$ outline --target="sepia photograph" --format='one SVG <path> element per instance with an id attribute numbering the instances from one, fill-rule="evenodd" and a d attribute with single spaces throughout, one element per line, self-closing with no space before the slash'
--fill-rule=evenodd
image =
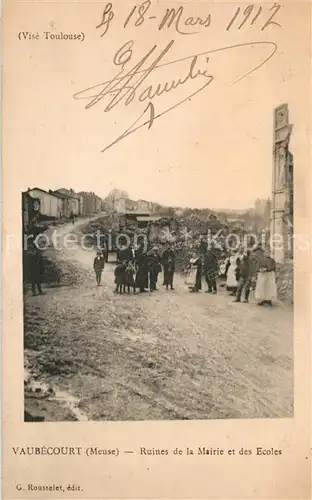
<path id="1" fill-rule="evenodd" d="M 270 111 L 266 121 L 273 126 L 265 132 L 274 139 L 263 156 L 271 160 L 261 174 L 261 183 L 243 190 L 239 185 L 248 171 L 239 171 L 235 185 L 235 175 L 211 171 L 207 177 L 207 197 L 197 194 L 201 204 L 196 206 L 197 193 L 191 187 L 184 206 L 166 205 L 158 201 L 165 197 L 170 200 L 170 186 L 165 182 L 154 188 L 155 199 L 139 199 L 123 188 L 130 184 L 129 180 L 107 192 L 100 185 L 97 192 L 87 190 L 91 185 L 87 169 L 84 178 L 86 190 L 78 191 L 73 177 L 71 186 L 54 189 L 37 185 L 22 192 L 24 311 L 24 354 L 25 368 L 24 399 L 24 421 L 155 420 L 182 420 L 293 417 L 293 405 L 293 172 L 296 162 L 291 149 L 293 128 L 289 106 L 283 103 Z M 226 205 L 230 189 L 238 190 L 238 196 L 233 195 L 234 206 Z M 109 172 L 102 183 L 110 184 Z M 216 194 L 210 194 L 215 183 Z M 61 186 L 60 178 L 53 184 Z"/>

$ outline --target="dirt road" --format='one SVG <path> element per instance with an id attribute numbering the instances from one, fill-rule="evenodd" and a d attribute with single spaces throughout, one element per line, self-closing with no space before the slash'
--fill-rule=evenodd
<path id="1" fill-rule="evenodd" d="M 293 310 L 282 305 L 272 308 L 262 308 L 253 303 L 236 305 L 222 288 L 216 296 L 204 293 L 190 294 L 181 276 L 176 275 L 174 292 L 163 289 L 160 276 L 159 292 L 120 296 L 113 293 L 113 264 L 106 264 L 101 287 L 96 287 L 92 267 L 94 252 L 79 248 L 75 250 L 60 250 L 55 257 L 61 267 L 71 262 L 71 269 L 79 278 L 76 285 L 47 288 L 45 296 L 34 297 L 27 295 L 25 299 L 25 363 L 28 380 L 25 384 L 25 407 L 30 414 L 42 416 L 47 420 L 141 420 L 291 417 L 293 409 Z M 61 230 L 63 235 L 80 229 L 66 224 Z"/>

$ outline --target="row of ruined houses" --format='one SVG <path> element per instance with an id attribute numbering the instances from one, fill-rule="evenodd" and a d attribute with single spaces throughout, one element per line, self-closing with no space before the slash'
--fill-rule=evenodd
<path id="1" fill-rule="evenodd" d="M 69 218 L 73 216 L 78 216 L 89 215 L 101 212 L 103 205 L 103 200 L 93 192 L 82 192 L 76 193 L 71 189 L 64 188 L 53 191 L 51 190 L 47 191 L 37 187 L 33 187 L 22 193 L 22 207 L 24 228 L 27 227 L 32 219 L 40 214 L 41 220 L 56 220 Z"/>
<path id="2" fill-rule="evenodd" d="M 145 200 L 140 199 L 138 200 L 133 200 L 126 198 L 120 197 L 122 198 L 117 198 L 109 201 L 105 200 L 105 207 L 112 209 L 118 213 L 134 212 L 147 213 L 154 213 L 158 212 L 163 208 L 160 204 Z"/>

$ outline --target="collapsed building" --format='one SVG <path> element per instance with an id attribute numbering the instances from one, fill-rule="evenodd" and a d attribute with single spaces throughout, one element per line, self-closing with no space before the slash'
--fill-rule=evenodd
<path id="1" fill-rule="evenodd" d="M 289 112 L 287 104 L 284 104 L 274 109 L 274 135 L 273 158 L 272 200 L 270 229 L 271 237 L 271 246 L 272 256 L 278 264 L 282 264 L 293 258 L 293 156 L 289 149 L 289 144 L 293 126 L 289 124 Z"/>

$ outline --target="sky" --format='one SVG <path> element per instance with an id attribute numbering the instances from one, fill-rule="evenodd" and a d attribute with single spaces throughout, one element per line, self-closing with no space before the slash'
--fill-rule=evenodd
<path id="1" fill-rule="evenodd" d="M 224 27 L 235 11 L 236 5 L 229 3 L 219 4 L 197 3 L 192 6 L 184 4 L 190 14 L 204 17 L 208 12 L 212 13 L 212 27 L 192 36 L 179 35 L 170 28 L 161 32 L 145 26 L 121 31 L 121 21 L 127 14 L 125 2 L 115 14 L 116 23 L 103 38 L 95 28 L 101 17 L 100 3 L 37 3 L 37 16 L 28 14 L 27 4 L 19 6 L 19 29 L 58 32 L 85 32 L 84 43 L 44 40 L 21 42 L 12 36 L 11 57 L 5 68 L 12 82 L 7 91 L 7 100 L 11 105 L 6 130 L 12 139 L 8 158 L 13 168 L 23 168 L 16 180 L 16 188 L 21 191 L 34 186 L 45 189 L 72 188 L 76 191 L 92 191 L 104 198 L 113 187 L 126 190 L 131 198 L 152 200 L 166 205 L 217 208 L 243 209 L 254 206 L 255 198 L 268 198 L 271 194 L 272 170 L 273 114 L 275 107 L 285 102 L 289 104 L 290 122 L 294 124 L 291 145 L 295 163 L 303 161 L 302 145 L 308 133 L 308 110 L 310 106 L 309 42 L 310 38 L 308 4 L 285 4 L 277 16 L 282 27 L 271 26 L 264 30 L 246 25 L 242 30 L 225 31 Z M 72 98 L 74 94 L 96 84 L 113 78 L 117 71 L 112 62 L 116 50 L 128 40 L 134 40 L 133 61 L 128 63 L 128 71 L 156 43 L 161 51 L 171 39 L 175 42 L 163 61 L 168 61 L 235 44 L 263 41 L 275 41 L 278 51 L 265 65 L 238 83 L 232 83 L 270 54 L 271 46 L 257 45 L 211 54 L 208 63 L 205 55 L 199 58 L 196 66 L 215 78 L 208 87 L 188 101 L 156 120 L 150 129 L 142 128 L 102 153 L 102 149 L 125 131 L 142 113 L 147 103 L 135 99 L 128 107 L 121 103 L 109 112 L 103 112 L 108 99 L 89 109 L 84 109 L 89 100 Z M 154 100 L 156 113 L 162 112 L 196 90 L 205 80 L 200 77 Z M 189 60 L 157 70 L 140 88 L 186 77 L 190 64 Z M 161 3 L 150 7 L 160 16 L 165 5 Z M 295 28 L 301 25 L 301 37 Z M 263 19 L 268 19 L 268 9 Z"/>

